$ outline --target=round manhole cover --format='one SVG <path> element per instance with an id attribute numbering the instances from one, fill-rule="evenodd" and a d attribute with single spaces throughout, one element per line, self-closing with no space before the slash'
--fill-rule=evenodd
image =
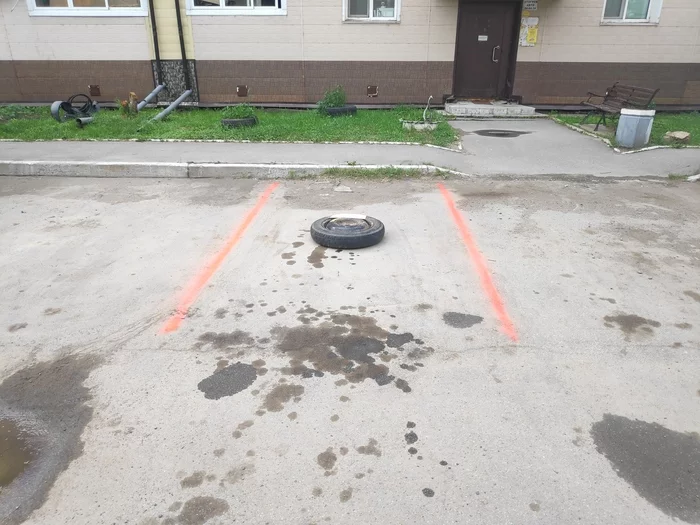
<path id="1" fill-rule="evenodd" d="M 524 131 L 504 130 L 490 129 L 485 130 L 478 130 L 473 132 L 473 133 L 481 136 L 501 138 L 511 138 L 518 137 L 521 135 L 528 134 L 531 132 Z"/>

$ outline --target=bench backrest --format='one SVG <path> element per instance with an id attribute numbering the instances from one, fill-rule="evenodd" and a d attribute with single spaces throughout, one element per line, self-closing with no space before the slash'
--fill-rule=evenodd
<path id="1" fill-rule="evenodd" d="M 604 103 L 611 106 L 621 108 L 633 107 L 634 108 L 647 108 L 651 103 L 659 89 L 653 89 L 616 83 L 607 91 L 605 98 Z"/>

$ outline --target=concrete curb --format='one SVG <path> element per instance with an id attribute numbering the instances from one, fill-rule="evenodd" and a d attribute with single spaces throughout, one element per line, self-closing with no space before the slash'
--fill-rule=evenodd
<path id="1" fill-rule="evenodd" d="M 129 162 L 50 161 L 0 161 L 0 176 L 46 176 L 69 177 L 126 178 L 238 178 L 281 179 L 320 175 L 327 169 L 374 169 L 393 168 L 405 170 L 422 170 L 427 175 L 437 173 L 445 173 L 462 177 L 469 177 L 465 173 L 437 166 L 421 164 L 382 165 L 288 164 L 201 163 Z"/>

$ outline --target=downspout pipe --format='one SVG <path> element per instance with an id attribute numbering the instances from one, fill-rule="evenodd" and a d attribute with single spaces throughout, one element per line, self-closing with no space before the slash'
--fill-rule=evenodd
<path id="1" fill-rule="evenodd" d="M 179 97 L 174 101 L 166 108 L 155 116 L 152 120 L 154 121 L 158 121 L 165 117 L 176 108 L 182 102 L 189 96 L 191 95 L 192 91 L 191 89 L 188 89 Z"/>
<path id="2" fill-rule="evenodd" d="M 158 84 L 152 92 L 148 95 L 140 102 L 137 105 L 137 109 L 140 111 L 156 97 L 165 87 L 163 84 Z"/>
<path id="3" fill-rule="evenodd" d="M 157 78 L 155 82 L 156 86 L 163 84 L 163 79 L 161 62 L 159 48 L 158 38 L 156 17 L 155 15 L 154 0 L 148 0 L 151 23 L 153 41 L 155 58 L 156 64 L 156 72 Z"/>
<path id="4" fill-rule="evenodd" d="M 192 85 L 190 81 L 189 68 L 188 68 L 182 22 L 180 10 L 180 4 L 179 0 L 175 0 L 176 17 L 177 21 L 178 30 L 182 64 L 186 90 L 188 90 L 191 92 Z"/>

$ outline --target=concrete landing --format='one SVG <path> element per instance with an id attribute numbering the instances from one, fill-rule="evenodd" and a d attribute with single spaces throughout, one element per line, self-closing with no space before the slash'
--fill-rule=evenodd
<path id="1" fill-rule="evenodd" d="M 503 101 L 494 101 L 487 103 L 476 103 L 468 101 L 459 101 L 445 104 L 445 111 L 449 114 L 459 117 L 478 118 L 506 118 L 529 117 L 534 117 L 538 116 L 533 107 L 516 104 Z"/>

